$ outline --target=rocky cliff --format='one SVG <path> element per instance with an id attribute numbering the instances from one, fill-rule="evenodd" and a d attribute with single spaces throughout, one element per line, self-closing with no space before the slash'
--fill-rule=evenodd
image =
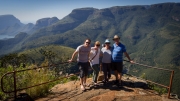
<path id="1" fill-rule="evenodd" d="M 103 85 L 103 83 L 99 81 L 98 86 L 95 86 L 91 85 L 88 87 L 86 87 L 86 91 L 84 92 L 83 93 L 80 89 L 80 82 L 78 81 L 73 81 L 63 84 L 59 84 L 55 86 L 51 89 L 51 94 L 47 95 L 48 96 L 41 98 L 35 100 L 37 101 L 141 101 L 174 101 L 177 99 L 168 99 L 166 94 L 162 95 L 158 95 L 158 93 L 152 90 L 148 89 L 146 82 L 143 81 L 136 78 L 130 77 L 123 77 L 124 85 L 124 87 L 122 88 L 118 88 L 117 86 L 113 85 L 113 81 L 115 78 L 113 75 L 107 85 Z M 92 80 L 90 77 L 88 80 L 87 80 L 90 85 L 92 81 Z M 129 81 L 133 81 L 136 86 L 134 84 L 132 87 L 132 82 Z"/>
<path id="2" fill-rule="evenodd" d="M 35 26 L 38 27 L 43 27 L 51 25 L 59 21 L 60 20 L 56 17 L 51 17 L 53 18 L 44 18 L 37 20 Z"/>

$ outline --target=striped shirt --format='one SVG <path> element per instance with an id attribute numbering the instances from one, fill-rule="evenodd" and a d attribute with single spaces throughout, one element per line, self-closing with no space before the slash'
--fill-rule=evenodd
<path id="1" fill-rule="evenodd" d="M 112 62 L 122 62 L 123 60 L 123 53 L 126 52 L 126 49 L 124 45 L 120 43 L 117 45 L 114 43 L 112 49 Z"/>

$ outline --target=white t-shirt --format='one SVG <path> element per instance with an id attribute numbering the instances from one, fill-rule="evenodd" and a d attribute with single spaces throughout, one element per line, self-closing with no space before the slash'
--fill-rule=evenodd
<path id="1" fill-rule="evenodd" d="M 101 49 L 101 51 L 103 54 L 102 62 L 105 63 L 111 63 L 111 52 L 112 54 L 111 49 L 106 49 L 105 47 Z"/>
<path id="2" fill-rule="evenodd" d="M 91 47 L 91 51 L 90 51 L 90 59 L 92 59 L 94 57 L 94 59 L 91 62 L 93 66 L 94 64 L 99 64 L 99 55 L 100 55 L 100 49 L 98 48 L 98 52 L 97 55 L 96 55 L 97 50 L 94 49 L 96 47 Z M 96 56 L 95 55 L 96 55 Z M 94 56 L 95 56 L 95 57 Z"/>
<path id="3" fill-rule="evenodd" d="M 90 52 L 91 48 L 90 46 L 88 47 L 83 46 L 85 45 L 81 45 L 77 47 L 76 52 L 78 52 L 78 54 L 77 61 L 80 62 L 88 62 L 89 61 L 89 57 L 88 56 Z"/>

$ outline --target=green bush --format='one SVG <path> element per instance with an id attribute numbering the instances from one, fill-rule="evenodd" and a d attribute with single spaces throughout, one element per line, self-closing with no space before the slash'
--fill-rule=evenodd
<path id="1" fill-rule="evenodd" d="M 36 85 L 42 83 L 55 79 L 54 74 L 54 72 L 49 70 L 50 69 L 43 68 L 38 70 L 33 70 L 27 71 L 25 75 L 24 74 L 24 78 L 22 78 L 23 80 L 21 81 L 26 81 L 26 84 L 24 85 L 28 86 L 26 87 Z M 43 85 L 27 89 L 26 92 L 27 93 L 33 98 L 40 96 L 46 95 L 48 92 L 51 86 L 49 85 L 51 84 L 47 84 Z M 35 67 L 33 66 L 29 67 L 31 68 Z"/>
<path id="2" fill-rule="evenodd" d="M 72 76 L 68 79 L 71 81 L 77 80 L 78 78 L 78 76 Z"/>
<path id="3" fill-rule="evenodd" d="M 55 79 L 54 73 L 56 72 L 54 71 L 52 71 L 46 68 L 41 68 L 43 69 L 36 69 L 23 72 L 20 72 L 16 73 L 16 81 L 17 81 L 16 85 L 17 89 L 21 89 L 23 88 L 32 86 L 49 81 Z M 60 82 L 56 82 L 54 83 L 50 83 L 35 87 L 27 89 L 24 91 L 28 94 L 33 98 L 35 98 L 41 96 L 46 95 L 51 87 Z M 7 91 L 12 91 L 14 90 L 13 85 L 13 74 L 8 74 L 10 75 L 5 76 L 3 80 L 4 80 L 3 84 L 5 87 L 3 88 Z M 3 74 L 10 71 L 13 71 L 13 69 L 11 66 L 7 68 L 0 68 L 0 76 L 1 78 Z M 6 94 L 1 91 L 1 88 L 0 91 L 0 100 L 4 100 L 10 96 L 12 96 L 13 95 Z M 32 68 L 37 67 L 34 65 L 32 65 L 26 68 Z M 19 70 L 21 70 L 25 68 L 20 67 L 16 69 Z"/>
<path id="4" fill-rule="evenodd" d="M 149 88 L 153 89 L 154 90 L 160 95 L 167 93 L 168 91 L 166 88 L 160 87 L 154 84 L 150 83 L 148 83 Z"/>
<path id="5" fill-rule="evenodd" d="M 4 90 L 8 91 L 12 91 L 13 82 L 12 75 L 8 75 L 7 78 L 3 79 L 4 80 L 4 84 L 2 85 L 5 85 Z M 9 71 L 13 71 L 13 69 L 11 66 L 8 68 L 0 68 L 0 79 L 3 75 L 3 74 Z M 0 89 L 0 100 L 3 100 L 10 96 L 10 94 L 6 94 L 2 92 L 2 89 Z M 0 87 L 2 86 L 1 84 Z"/>
<path id="6" fill-rule="evenodd" d="M 61 78 L 60 76 L 56 76 L 56 71 L 54 69 L 44 68 L 37 68 L 39 69 L 35 69 L 21 72 L 17 72 L 16 75 L 16 81 L 17 81 L 16 85 L 17 89 L 21 89 L 27 87 L 33 86 L 36 85 L 53 80 L 60 78 Z M 73 80 L 77 80 L 79 78 L 76 76 L 72 76 L 68 78 L 64 78 L 60 80 L 50 83 L 49 83 L 34 87 L 23 90 L 23 92 L 25 92 L 33 98 L 36 98 L 42 96 L 47 95 L 50 89 L 55 85 L 59 83 L 65 83 Z M 13 78 L 13 74 L 7 74 L 9 75 L 5 76 L 3 80 L 4 80 L 3 84 L 5 87 L 3 88 L 7 91 L 12 91 L 14 90 L 13 85 L 14 83 Z M 12 66 L 7 67 L 9 68 L 0 68 L 0 77 L 2 77 L 4 73 L 6 73 L 14 70 Z M 0 91 L 0 100 L 4 100 L 11 96 L 14 96 L 11 94 L 6 94 L 1 91 L 1 88 Z M 36 65 L 32 65 L 28 66 L 25 68 L 24 69 L 23 64 L 21 64 L 20 67 L 16 68 L 16 70 L 20 70 L 36 68 L 37 67 Z M 19 92 L 21 92 L 20 90 Z"/>

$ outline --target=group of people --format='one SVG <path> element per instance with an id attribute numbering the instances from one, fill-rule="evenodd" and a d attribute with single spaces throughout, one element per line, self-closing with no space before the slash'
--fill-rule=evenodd
<path id="1" fill-rule="evenodd" d="M 103 72 L 104 74 L 104 78 L 103 82 L 106 84 L 109 80 L 111 76 L 111 70 L 113 70 L 115 75 L 116 79 L 114 83 L 119 87 L 122 87 L 122 81 L 121 81 L 123 66 L 123 52 L 128 59 L 131 63 L 134 63 L 131 59 L 126 51 L 126 50 L 125 46 L 121 43 L 120 42 L 120 37 L 117 35 L 115 35 L 113 39 L 114 43 L 111 47 L 109 39 L 106 39 L 104 43 L 104 45 L 101 50 L 100 47 L 101 45 L 99 41 L 96 41 L 93 48 L 90 45 L 91 41 L 90 39 L 86 39 L 83 45 L 78 46 L 74 53 L 73 53 L 71 58 L 68 62 L 72 62 L 77 53 L 78 55 L 77 60 L 80 72 L 80 76 L 81 90 L 83 90 L 84 91 L 86 86 L 88 86 L 87 82 L 86 84 L 86 79 L 88 74 L 89 66 L 92 68 L 93 72 L 93 84 L 96 85 L 97 85 L 97 80 L 99 72 L 100 62 L 102 65 Z M 102 58 L 100 61 L 100 57 L 102 57 Z"/>

